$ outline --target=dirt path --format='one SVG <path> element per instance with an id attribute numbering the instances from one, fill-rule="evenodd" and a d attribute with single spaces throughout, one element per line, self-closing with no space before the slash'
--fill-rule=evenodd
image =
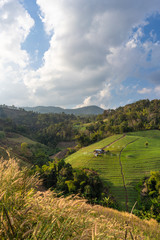
<path id="1" fill-rule="evenodd" d="M 128 210 L 128 194 L 126 185 L 125 180 L 123 169 L 122 163 L 121 160 L 121 155 L 123 150 L 130 144 L 131 144 L 139 139 L 139 138 L 136 139 L 126 144 L 121 150 L 119 156 L 119 162 L 121 169 L 122 181 L 123 179 L 123 184 L 125 191 L 125 200 L 126 210 L 128 213 L 129 208 Z"/>
<path id="2" fill-rule="evenodd" d="M 126 136 L 126 134 L 122 134 L 124 135 L 122 136 L 109 144 L 102 148 L 102 150 L 103 150 L 109 146 L 111 146 L 113 144 Z"/>

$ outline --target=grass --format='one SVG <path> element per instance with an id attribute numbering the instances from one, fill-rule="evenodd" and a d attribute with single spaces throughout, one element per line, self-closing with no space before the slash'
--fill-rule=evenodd
<path id="1" fill-rule="evenodd" d="M 41 153 L 41 152 L 47 155 L 48 156 L 50 156 L 56 153 L 57 149 L 54 149 L 47 146 L 36 141 L 34 141 L 26 137 L 19 134 L 13 133 L 7 133 L 4 135 L 4 133 L 0 131 L 0 135 L 5 136 L 2 139 L 0 137 L 0 157 L 3 157 L 5 160 L 8 156 L 6 153 L 7 148 L 9 150 L 12 157 L 16 157 L 22 160 L 23 163 L 32 164 L 33 164 L 32 159 L 33 156 L 34 158 L 34 154 Z M 27 143 L 27 148 L 26 152 L 23 151 L 21 145 L 23 143 Z"/>
<path id="2" fill-rule="evenodd" d="M 125 210 L 126 208 L 126 194 L 125 190 L 121 171 L 123 172 L 125 183 L 127 189 L 128 199 L 128 206 L 130 211 L 137 198 L 137 192 L 135 188 L 139 180 L 145 175 L 149 175 L 150 171 L 160 169 L 160 131 L 152 130 L 154 131 L 147 131 L 127 134 L 125 137 L 120 139 L 104 149 L 109 151 L 109 153 L 96 157 L 93 155 L 93 151 L 97 148 L 102 148 L 111 143 L 123 135 L 116 135 L 105 139 L 99 142 L 82 149 L 77 152 L 66 158 L 66 162 L 68 162 L 75 168 L 92 168 L 98 172 L 100 176 L 104 183 L 110 186 L 110 190 L 111 192 L 118 202 L 120 206 L 120 209 Z M 144 144 L 148 141 L 148 147 Z M 119 160 L 120 151 L 122 153 Z"/>
<path id="3" fill-rule="evenodd" d="M 7 137 L 7 139 L 8 141 L 13 143 L 20 144 L 24 142 L 26 142 L 28 144 L 35 144 L 39 143 L 28 138 L 21 135 L 15 134 L 17 135 L 13 135 L 12 137 Z"/>
<path id="4" fill-rule="evenodd" d="M 124 239 L 135 239 L 148 240 L 146 239 L 158 240 L 160 232 L 158 223 L 154 220 L 148 221 L 141 220 L 133 215 L 115 210 L 106 208 L 99 206 L 92 206 L 86 203 L 84 200 L 77 197 L 57 198 L 54 192 L 42 190 L 40 192 L 40 183 L 37 176 L 29 176 L 27 168 L 20 169 L 17 160 L 11 159 L 5 161 L 1 159 L 0 164 L 0 178 L 1 182 L 0 189 L 0 240 L 10 239 L 51 240 L 96 240 L 113 239 L 117 240 Z"/>
<path id="5" fill-rule="evenodd" d="M 138 136 L 138 140 L 131 144 L 126 147 L 122 153 L 121 158 L 125 175 L 125 180 L 127 188 L 129 199 L 129 204 L 131 209 L 132 206 L 137 198 L 137 193 L 135 190 L 136 185 L 139 179 L 146 175 L 149 175 L 151 170 L 155 170 L 160 169 L 160 132 L 158 131 L 148 131 L 144 132 L 131 134 L 129 135 L 135 136 L 133 135 Z M 148 141 L 148 147 L 144 144 Z"/>

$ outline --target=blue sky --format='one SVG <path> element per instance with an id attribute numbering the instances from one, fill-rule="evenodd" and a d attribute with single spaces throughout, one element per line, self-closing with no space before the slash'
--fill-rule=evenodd
<path id="1" fill-rule="evenodd" d="M 151 99 L 160 98 L 160 0 L 143 0 L 139 1 L 117 0 L 75 0 L 0 0 L 0 80 L 1 84 L 0 95 L 0 104 L 23 106 L 49 105 L 70 108 L 80 107 L 90 105 L 96 105 L 106 108 L 115 108 L 145 98 Z"/>
<path id="2" fill-rule="evenodd" d="M 22 49 L 25 49 L 29 54 L 32 60 L 31 63 L 31 67 L 35 69 L 39 68 L 43 63 L 43 56 L 45 52 L 49 49 L 49 46 L 50 36 L 46 34 L 40 15 L 40 11 L 39 7 L 34 0 L 26 0 L 22 2 L 22 3 L 24 7 L 28 12 L 30 15 L 34 20 L 34 26 L 31 30 L 29 35 L 28 35 L 26 39 L 22 44 Z"/>

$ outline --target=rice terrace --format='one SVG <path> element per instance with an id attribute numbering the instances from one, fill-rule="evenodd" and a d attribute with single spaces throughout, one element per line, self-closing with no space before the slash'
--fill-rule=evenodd
<path id="1" fill-rule="evenodd" d="M 160 169 L 160 131 L 156 130 L 152 130 L 148 131 L 142 131 L 123 134 L 117 134 L 102 140 L 87 147 L 82 148 L 77 152 L 66 158 L 66 162 L 71 164 L 73 168 L 88 168 L 96 170 L 105 184 L 109 185 L 110 190 L 113 195 L 118 202 L 120 206 L 121 210 L 125 210 L 130 211 L 135 203 L 138 196 L 137 195 L 136 185 L 140 180 L 144 176 L 148 176 L 150 173 L 150 171 L 155 171 Z M 105 149 L 105 154 L 96 157 L 93 153 L 95 149 Z"/>

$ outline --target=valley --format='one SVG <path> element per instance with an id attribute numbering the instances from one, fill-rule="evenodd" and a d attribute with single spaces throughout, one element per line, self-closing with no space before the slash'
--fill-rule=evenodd
<path id="1" fill-rule="evenodd" d="M 113 223 L 107 216 L 111 216 L 117 228 L 117 232 L 111 229 L 106 234 L 111 234 L 112 238 L 117 239 L 120 233 L 122 239 L 135 239 L 146 239 L 145 235 L 150 239 L 154 239 L 158 240 L 160 216 L 160 204 L 159 200 L 160 182 L 160 114 L 159 110 L 160 100 L 143 100 L 132 104 L 121 107 L 115 110 L 107 110 L 102 114 L 90 116 L 84 116 L 68 115 L 64 113 L 42 113 L 28 112 L 22 109 L 0 106 L 0 152 L 2 169 L 6 169 L 6 176 L 0 171 L 4 179 L 4 188 L 1 193 L 2 198 L 2 203 L 8 207 L 7 216 L 4 208 L 0 208 L 0 214 L 5 218 L 1 220 L 7 226 L 10 236 L 14 237 L 11 226 L 22 236 L 27 229 L 31 229 L 27 223 L 25 230 L 18 229 L 18 225 L 8 222 L 9 217 L 15 215 L 14 221 L 20 224 L 23 224 L 14 210 L 10 207 L 14 201 L 14 208 L 19 209 L 23 205 L 24 212 L 26 209 L 26 203 L 30 205 L 29 201 L 33 201 L 33 205 L 40 207 L 41 202 L 47 206 L 53 214 L 51 217 L 53 219 L 55 209 L 49 207 L 45 201 L 56 202 L 56 211 L 60 212 L 62 201 L 64 205 L 63 212 L 75 205 L 77 206 L 66 216 L 71 213 L 70 218 L 76 224 L 80 224 L 77 218 L 79 211 L 83 211 L 87 213 L 87 224 L 83 229 L 83 222 L 81 228 L 81 234 L 85 234 L 86 226 L 90 226 L 90 233 L 86 239 L 97 236 L 103 240 L 108 224 Z M 32 190 L 32 181 L 26 193 L 18 195 L 21 191 L 25 192 L 25 186 L 27 179 L 32 179 L 36 175 L 36 181 L 41 182 L 41 186 L 34 185 Z M 62 229 L 64 223 L 61 218 L 66 219 L 65 222 L 70 221 L 65 215 L 56 216 L 60 228 L 59 237 L 65 234 L 70 234 Z M 43 215 L 41 224 L 46 228 L 51 225 L 45 225 L 43 220 L 47 218 L 48 224 L 50 218 L 46 217 L 46 209 L 41 209 Z M 104 227 L 101 221 L 101 216 L 98 209 L 104 213 L 106 221 Z M 19 179 L 12 174 L 16 167 L 18 169 Z M 34 228 L 35 224 L 28 214 L 29 224 Z M 19 189 L 15 187 L 12 190 L 12 185 L 19 180 Z M 45 233 L 42 226 L 38 235 L 43 237 Z M 94 218 L 89 209 L 93 209 L 98 219 Z M 93 228 L 96 227 L 96 221 L 99 226 L 98 234 Z M 139 220 L 143 227 L 142 232 L 138 225 Z M 23 186 L 21 189 L 21 177 L 23 175 Z M 16 197 L 12 198 L 14 194 L 20 199 L 16 203 Z M 82 203 L 82 208 L 79 210 L 79 201 Z M 87 225 L 91 218 L 93 224 Z M 21 200 L 25 204 L 18 205 Z M 28 236 L 33 236 L 31 231 Z M 75 200 L 78 194 L 79 200 Z M 6 202 L 6 196 L 10 196 Z M 140 221 L 138 217 L 145 219 Z M 5 187 L 7 190 L 6 194 L 4 191 Z M 73 218 L 76 213 L 76 219 Z M 37 231 L 38 225 L 34 231 Z M 74 236 L 74 227 L 72 233 Z M 35 195 L 35 199 L 31 198 Z M 38 196 L 38 204 L 36 197 Z"/>

